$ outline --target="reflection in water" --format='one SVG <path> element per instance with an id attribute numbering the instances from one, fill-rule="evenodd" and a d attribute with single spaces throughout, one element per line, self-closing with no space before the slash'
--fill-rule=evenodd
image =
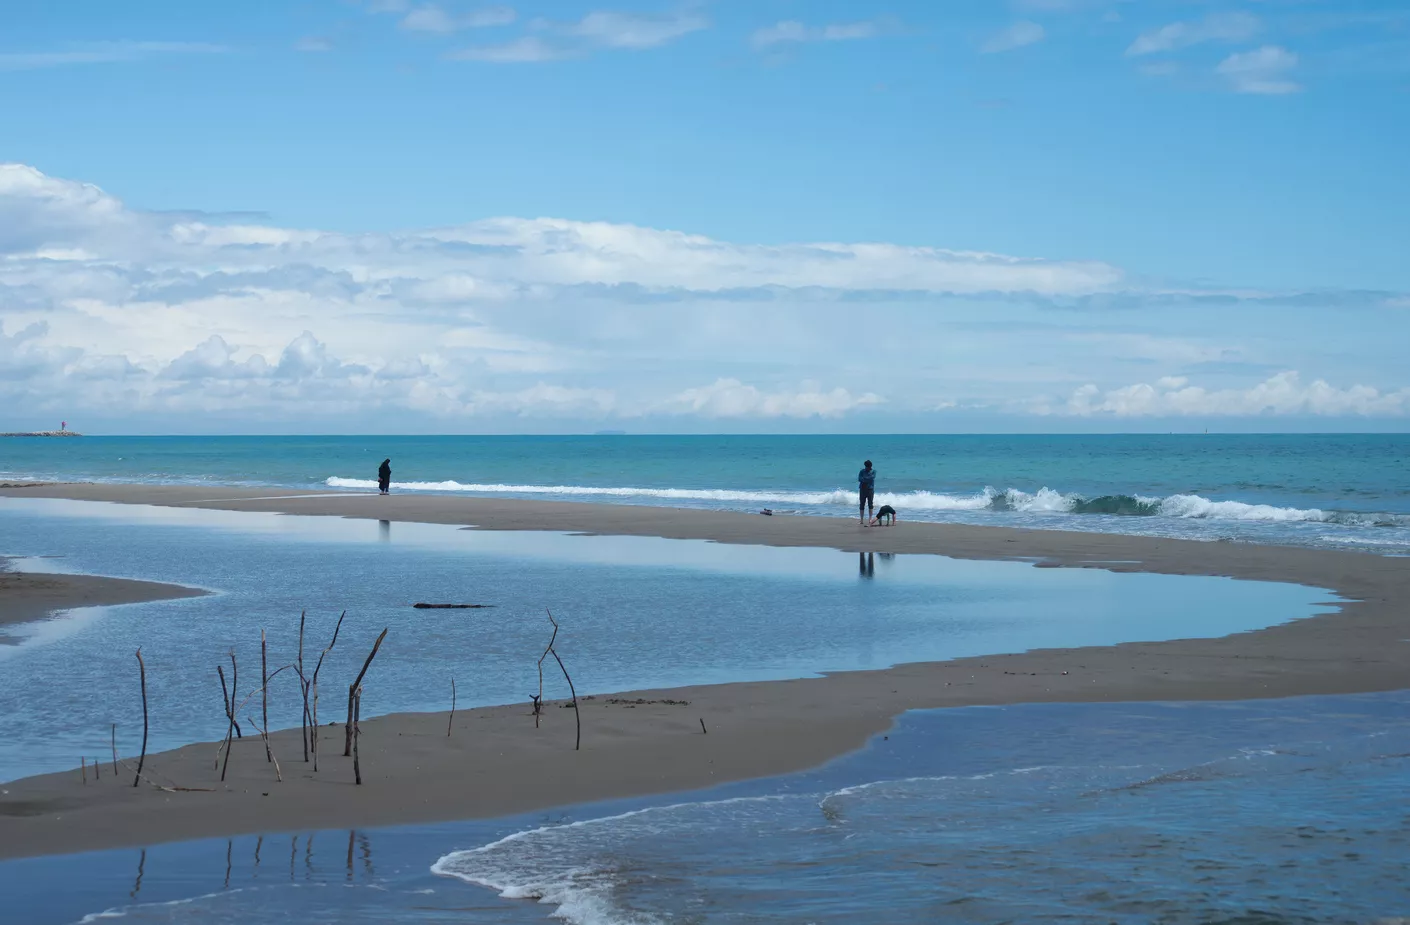
<path id="1" fill-rule="evenodd" d="M 379 540 L 383 542 L 390 542 L 390 531 L 391 523 L 387 520 L 378 520 L 378 526 Z"/>
<path id="2" fill-rule="evenodd" d="M 146 850 L 144 847 L 141 851 L 133 889 L 129 895 L 132 898 L 137 897 L 141 890 L 144 873 L 146 858 Z"/>
<path id="3" fill-rule="evenodd" d="M 862 578 L 874 578 L 875 562 L 874 553 L 859 553 L 859 573 Z"/>

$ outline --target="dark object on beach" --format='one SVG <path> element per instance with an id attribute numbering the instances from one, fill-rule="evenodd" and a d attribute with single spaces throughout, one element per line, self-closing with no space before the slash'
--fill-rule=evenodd
<path id="1" fill-rule="evenodd" d="M 475 604 L 437 603 L 416 602 L 412 606 L 416 609 L 487 609 L 495 605 Z"/>
<path id="2" fill-rule="evenodd" d="M 765 516 L 773 516 L 774 511 L 773 513 L 772 509 L 765 508 L 760 511 L 760 513 Z"/>
<path id="3" fill-rule="evenodd" d="M 700 718 L 700 723 L 702 730 L 702 734 L 708 734 L 708 730 L 706 728 L 703 718 Z"/>
<path id="4" fill-rule="evenodd" d="M 359 686 L 352 694 L 352 729 L 351 733 L 352 743 L 351 749 L 355 775 L 355 784 L 360 786 L 362 782 L 360 771 L 360 761 L 358 745 L 360 734 L 360 706 L 362 690 Z"/>
<path id="5" fill-rule="evenodd" d="M 386 458 L 381 464 L 378 470 L 378 480 L 379 492 L 384 495 L 389 493 L 391 474 L 390 459 Z"/>
<path id="6" fill-rule="evenodd" d="M 447 737 L 451 737 L 454 716 L 456 708 L 456 687 L 454 677 L 451 678 L 452 692 L 452 704 L 450 714 L 448 721 L 447 733 Z"/>

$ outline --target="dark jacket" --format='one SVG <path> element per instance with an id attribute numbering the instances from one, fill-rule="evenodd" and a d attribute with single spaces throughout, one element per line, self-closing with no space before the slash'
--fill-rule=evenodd
<path id="1" fill-rule="evenodd" d="M 384 461 L 378 469 L 378 474 L 379 480 L 389 480 L 391 475 L 391 468 L 388 461 Z"/>

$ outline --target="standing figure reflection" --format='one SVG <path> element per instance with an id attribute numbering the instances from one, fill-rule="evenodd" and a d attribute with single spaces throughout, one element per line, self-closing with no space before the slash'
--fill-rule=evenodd
<path id="1" fill-rule="evenodd" d="M 874 553 L 859 553 L 859 572 L 860 576 L 869 579 L 874 577 L 875 563 Z"/>

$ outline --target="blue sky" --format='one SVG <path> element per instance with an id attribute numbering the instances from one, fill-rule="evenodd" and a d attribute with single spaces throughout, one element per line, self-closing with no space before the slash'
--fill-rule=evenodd
<path id="1" fill-rule="evenodd" d="M 327 429 L 562 430 L 981 429 L 1404 429 L 1410 414 L 1410 220 L 1410 2 L 1358 0 L 977 0 L 946 2 L 473 3 L 324 0 L 231 3 L 54 1 L 6 10 L 0 45 L 0 215 L 0 426 L 29 426 L 62 411 L 99 429 L 285 429 L 316 406 Z"/>

